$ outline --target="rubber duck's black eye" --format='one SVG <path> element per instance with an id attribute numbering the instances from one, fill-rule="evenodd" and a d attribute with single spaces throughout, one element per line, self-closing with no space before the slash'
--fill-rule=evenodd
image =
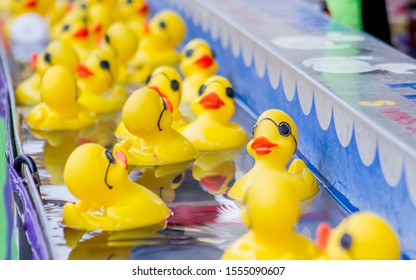
<path id="1" fill-rule="evenodd" d="M 176 80 L 172 80 L 170 83 L 171 89 L 174 91 L 178 91 L 180 87 L 179 82 Z"/>
<path id="2" fill-rule="evenodd" d="M 110 69 L 110 65 L 108 61 L 104 60 L 101 60 L 100 63 L 100 67 L 103 69 L 108 70 Z"/>
<path id="3" fill-rule="evenodd" d="M 184 175 L 180 174 L 178 175 L 173 179 L 172 183 L 176 184 L 180 182 L 182 180 L 183 176 Z"/>
<path id="4" fill-rule="evenodd" d="M 201 96 L 205 90 L 206 89 L 206 85 L 205 84 L 201 85 L 201 86 L 198 91 L 198 95 Z"/>
<path id="5" fill-rule="evenodd" d="M 251 138 L 254 138 L 254 135 L 256 131 L 257 127 L 257 123 L 253 123 L 251 130 Z"/>
<path id="6" fill-rule="evenodd" d="M 165 29 L 166 27 L 166 23 L 163 21 L 162 20 L 159 24 L 159 26 L 160 28 Z"/>
<path id="7" fill-rule="evenodd" d="M 111 164 L 115 164 L 116 162 L 116 161 L 114 157 L 110 151 L 106 150 L 105 153 L 106 157 L 107 157 Z"/>
<path id="8" fill-rule="evenodd" d="M 194 51 L 192 50 L 194 49 L 189 49 L 185 52 L 185 56 L 187 57 L 191 57 L 192 56 Z"/>
<path id="9" fill-rule="evenodd" d="M 153 76 L 149 75 L 146 80 L 145 83 L 147 86 L 149 84 L 152 77 Z"/>
<path id="10" fill-rule="evenodd" d="M 235 96 L 234 90 L 230 87 L 227 87 L 226 90 L 226 95 L 231 98 L 234 98 Z"/>
<path id="11" fill-rule="evenodd" d="M 352 240 L 353 242 L 351 235 L 347 233 L 346 233 L 341 237 L 340 242 L 340 244 L 343 249 L 348 250 L 350 249 L 352 245 Z"/>
<path id="12" fill-rule="evenodd" d="M 110 44 L 110 39 L 109 35 L 105 35 L 105 42 L 108 44 Z"/>
<path id="13" fill-rule="evenodd" d="M 46 52 L 44 56 L 44 60 L 45 62 L 50 64 L 51 62 L 51 54 L 47 52 Z"/>
<path id="14" fill-rule="evenodd" d="M 63 27 L 63 31 L 65 31 L 69 30 L 70 26 L 69 24 L 65 24 Z"/>
<path id="15" fill-rule="evenodd" d="M 285 122 L 281 122 L 278 126 L 278 128 L 280 135 L 287 137 L 288 136 L 291 134 L 291 128 L 289 124 Z"/>
<path id="16" fill-rule="evenodd" d="M 128 4 L 132 4 L 133 1 L 131 0 L 126 0 L 127 5 Z"/>

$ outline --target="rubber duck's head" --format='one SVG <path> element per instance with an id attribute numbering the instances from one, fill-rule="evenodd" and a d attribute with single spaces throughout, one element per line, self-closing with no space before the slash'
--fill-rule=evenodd
<path id="1" fill-rule="evenodd" d="M 268 160 L 281 163 L 285 165 L 289 162 L 295 152 L 297 147 L 298 133 L 296 125 L 290 116 L 281 110 L 271 109 L 262 113 L 252 127 L 252 140 L 247 145 L 247 152 L 255 159 Z"/>
<path id="2" fill-rule="evenodd" d="M 136 35 L 128 28 L 123 24 L 118 22 L 111 25 L 105 34 L 104 39 L 104 46 L 110 47 L 113 51 L 118 61 L 124 63 L 126 62 L 133 56 L 137 49 L 138 41 Z"/>
<path id="3" fill-rule="evenodd" d="M 214 118 L 222 122 L 228 122 L 234 114 L 235 110 L 234 100 L 235 96 L 235 93 L 230 82 L 225 77 L 219 76 L 212 76 L 204 82 L 204 83 L 199 89 L 198 94 L 198 98 L 194 99 L 191 104 L 192 111 L 197 115 L 199 115 L 202 113 L 207 113 L 211 114 Z"/>
<path id="4" fill-rule="evenodd" d="M 134 92 L 133 92 L 124 105 L 122 112 L 122 119 L 128 131 L 134 135 L 139 137 L 153 135 L 171 127 L 172 121 L 172 116 L 163 100 L 156 91 L 146 87 L 144 87 Z"/>
<path id="5" fill-rule="evenodd" d="M 78 65 L 77 70 L 77 76 L 80 83 L 84 85 L 88 88 L 94 93 L 101 94 L 107 91 L 116 83 L 117 79 L 118 72 L 118 68 L 113 51 L 109 49 L 100 49 L 95 50 L 90 53 L 84 63 Z"/>
<path id="6" fill-rule="evenodd" d="M 145 0 L 118 0 L 116 5 L 118 14 L 120 18 L 126 19 L 131 18 L 141 18 L 145 19 L 147 16 L 149 12 L 149 7 Z"/>
<path id="7" fill-rule="evenodd" d="M 99 40 L 101 36 L 103 35 L 108 28 L 111 22 L 112 17 L 111 16 L 111 12 L 110 7 L 106 5 L 103 3 L 98 2 L 91 5 L 88 9 L 87 15 L 87 19 L 89 31 L 90 34 L 96 35 Z"/>
<path id="8" fill-rule="evenodd" d="M 62 29 L 58 33 L 58 38 L 72 43 L 79 43 L 89 41 L 90 35 L 87 24 L 87 19 L 86 12 L 81 11 L 78 13 L 73 12 L 73 16 L 66 17 L 63 23 L 60 27 Z"/>
<path id="9" fill-rule="evenodd" d="M 87 143 L 76 148 L 69 157 L 65 165 L 64 172 L 64 181 L 70 192 L 79 199 L 87 202 L 105 205 L 111 205 L 117 194 L 119 194 L 125 191 L 125 183 L 128 179 L 127 162 L 127 158 L 121 151 L 117 151 L 114 155 L 103 147 L 94 143 Z"/>
<path id="10" fill-rule="evenodd" d="M 190 41 L 186 44 L 182 51 L 181 56 L 180 71 L 186 76 L 191 75 L 197 72 L 202 73 L 208 76 L 214 75 L 218 70 L 218 64 L 215 59 L 215 55 L 209 44 L 205 40 L 197 38 Z"/>
<path id="11" fill-rule="evenodd" d="M 282 183 L 277 186 L 274 184 L 263 185 L 260 187 L 254 185 L 247 189 L 243 199 L 242 212 L 242 218 L 247 227 L 257 235 L 269 240 L 273 240 L 277 238 L 281 237 L 294 231 L 294 228 L 301 214 L 300 203 L 299 199 L 293 189 L 291 185 Z"/>
<path id="12" fill-rule="evenodd" d="M 41 80 L 40 89 L 41 97 L 42 101 L 51 109 L 60 113 L 64 115 L 68 115 L 72 114 L 74 110 L 77 106 L 77 86 L 75 76 L 73 73 L 64 67 L 59 65 L 50 67 L 44 74 Z"/>
<path id="13" fill-rule="evenodd" d="M 60 40 L 52 41 L 47 47 L 44 52 L 39 55 L 34 55 L 32 58 L 32 66 L 36 67 L 36 70 L 39 75 L 43 75 L 44 72 L 52 66 L 57 65 L 63 66 L 72 72 L 76 71 L 76 68 L 79 63 L 79 59 L 78 55 L 68 43 Z"/>
<path id="14" fill-rule="evenodd" d="M 317 242 L 319 247 L 324 250 L 325 254 L 329 259 L 348 260 L 396 260 L 400 258 L 400 246 L 398 238 L 392 228 L 381 218 L 377 215 L 367 212 L 358 212 L 346 217 L 338 226 L 331 230 L 329 226 L 325 223 L 320 224 L 317 231 Z"/>
<path id="15" fill-rule="evenodd" d="M 42 15 L 44 15 L 54 3 L 54 1 L 42 0 L 10 0 L 10 7 L 13 14 L 14 15 L 18 15 L 26 13 L 36 13 Z"/>
<path id="16" fill-rule="evenodd" d="M 168 111 L 172 112 L 178 109 L 181 97 L 182 87 L 182 79 L 180 75 L 176 69 L 170 66 L 160 66 L 153 71 L 151 75 L 147 78 L 146 82 L 146 86 L 158 92 L 163 99 L 166 105 Z"/>
<path id="17" fill-rule="evenodd" d="M 163 10 L 153 16 L 148 24 L 145 28 L 145 35 L 148 39 L 148 44 L 156 46 L 159 48 L 166 48 L 168 49 L 176 47 L 184 38 L 186 29 L 184 21 L 177 13 L 171 10 Z"/>

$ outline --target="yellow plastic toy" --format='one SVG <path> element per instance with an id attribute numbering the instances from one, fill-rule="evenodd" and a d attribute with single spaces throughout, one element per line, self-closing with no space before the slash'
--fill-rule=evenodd
<path id="1" fill-rule="evenodd" d="M 222 259 L 229 260 L 297 260 L 316 259 L 320 257 L 321 253 L 320 249 L 311 241 L 296 232 L 294 228 L 301 214 L 299 199 L 290 184 L 282 183 L 277 186 L 270 182 L 268 182 L 260 188 L 253 187 L 247 190 L 241 210 L 243 222 L 250 229 L 247 233 L 232 243 L 230 247 L 225 250 Z"/>
<path id="2" fill-rule="evenodd" d="M 40 94 L 40 86 L 41 78 L 47 69 L 54 65 L 60 65 L 65 67 L 73 73 L 79 63 L 79 59 L 77 54 L 68 43 L 61 41 L 52 41 L 41 55 L 34 55 L 32 61 L 32 65 L 36 68 L 36 72 L 18 85 L 16 89 L 16 102 L 20 105 L 33 105 L 38 103 L 41 101 Z"/>
<path id="3" fill-rule="evenodd" d="M 149 23 L 144 36 L 140 41 L 138 50 L 132 60 L 130 61 L 129 66 L 133 69 L 130 78 L 130 83 L 143 83 L 156 67 L 166 65 L 176 66 L 180 61 L 180 54 L 175 48 L 183 41 L 185 34 L 185 24 L 183 20 L 176 12 L 169 10 L 162 10 L 152 17 Z"/>
<path id="4" fill-rule="evenodd" d="M 65 226 L 88 230 L 95 230 L 114 231 L 144 227 L 162 222 L 170 215 L 170 211 L 162 200 L 156 195 L 144 187 L 129 180 L 127 168 L 127 158 L 121 151 L 117 151 L 114 155 L 98 144 L 90 143 L 79 146 L 70 156 L 65 166 L 64 175 L 64 181 L 71 193 L 81 201 L 77 203 L 66 202 L 63 211 L 63 222 Z"/>
<path id="5" fill-rule="evenodd" d="M 131 171 L 128 177 L 135 182 L 144 186 L 153 192 L 161 198 L 166 203 L 170 203 L 174 201 L 175 197 L 175 191 L 182 183 L 185 177 L 185 171 L 189 166 L 191 162 L 185 162 L 176 164 L 153 166 L 146 166 L 138 167 Z"/>
<path id="6" fill-rule="evenodd" d="M 192 172 L 193 178 L 200 182 L 204 190 L 213 195 L 220 194 L 226 194 L 230 187 L 230 184 L 234 178 L 236 169 L 234 159 L 240 155 L 244 150 L 240 148 L 238 149 L 221 151 L 207 152 L 202 152 L 194 162 Z"/>
<path id="7" fill-rule="evenodd" d="M 33 108 L 29 113 L 27 119 L 28 127 L 34 130 L 50 131 L 59 130 L 79 130 L 91 126 L 96 123 L 97 119 L 95 114 L 85 108 L 81 105 L 77 103 L 77 99 L 78 93 L 74 74 L 62 66 L 53 66 L 43 74 L 40 91 L 42 102 Z"/>
<path id="8" fill-rule="evenodd" d="M 152 75 L 147 78 L 146 82 L 146 86 L 156 91 L 163 99 L 166 105 L 167 109 L 172 115 L 173 120 L 172 127 L 176 130 L 183 126 L 187 124 L 187 120 L 181 113 L 179 109 L 179 105 L 181 97 L 182 86 L 182 79 L 177 70 L 170 66 L 160 66 L 153 71 Z M 125 127 L 124 123 L 120 122 L 115 133 L 116 137 L 121 139 L 132 136 Z"/>
<path id="9" fill-rule="evenodd" d="M 130 30 L 136 34 L 138 38 L 142 38 L 145 31 L 146 22 L 148 15 L 149 11 L 149 7 L 145 0 L 118 0 L 116 4 L 117 17 L 117 21 L 124 23 Z"/>
<path id="10" fill-rule="evenodd" d="M 210 77 L 217 73 L 219 66 L 215 59 L 215 56 L 209 44 L 203 39 L 198 38 L 192 40 L 186 44 L 182 51 L 181 57 L 180 70 L 185 77 L 183 83 L 183 89 L 181 103 L 189 104 L 198 97 L 198 91 L 202 84 Z"/>
<path id="11" fill-rule="evenodd" d="M 98 43 L 99 41 L 103 39 L 105 33 L 111 24 L 112 20 L 112 16 L 111 15 L 112 11 L 110 6 L 109 6 L 104 3 L 99 2 L 93 4 L 88 8 L 87 15 L 87 19 L 89 31 L 92 37 L 92 40 Z"/>
<path id="12" fill-rule="evenodd" d="M 117 61 L 118 67 L 118 76 L 117 81 L 122 84 L 125 84 L 128 80 L 128 63 L 131 58 L 136 52 L 138 43 L 137 36 L 128 28 L 123 24 L 118 22 L 113 24 L 112 24 L 105 34 L 104 39 L 104 46 L 110 47 L 114 52 Z"/>
<path id="13" fill-rule="evenodd" d="M 84 63 L 79 65 L 77 69 L 78 83 L 81 90 L 81 95 L 78 102 L 96 113 L 109 113 L 117 111 L 121 109 L 126 99 L 126 93 L 124 88 L 116 84 L 118 75 L 118 66 L 115 59 L 114 53 L 108 49 L 95 49 L 88 57 Z"/>
<path id="14" fill-rule="evenodd" d="M 42 16 L 45 16 L 55 3 L 55 1 L 53 0 L 10 0 L 10 8 L 13 15 L 14 16 L 16 16 L 27 13 L 34 13 L 38 14 Z"/>
<path id="15" fill-rule="evenodd" d="M 195 159 L 198 154 L 191 142 L 171 127 L 172 123 L 172 116 L 163 100 L 156 91 L 145 87 L 134 92 L 128 99 L 122 110 L 122 120 L 129 132 L 135 136 L 123 140 L 114 146 L 114 151 L 121 150 L 127 155 L 129 162 L 133 165 L 163 165 L 189 161 Z"/>
<path id="16" fill-rule="evenodd" d="M 192 102 L 191 107 L 196 116 L 195 120 L 183 128 L 178 130 L 191 141 L 197 150 L 204 151 L 226 150 L 240 147 L 244 145 L 248 142 L 248 138 L 247 134 L 242 127 L 235 123 L 231 123 L 230 121 L 234 114 L 235 110 L 234 100 L 235 94 L 229 81 L 225 78 L 221 76 L 211 76 L 200 88 L 199 93 L 199 97 Z"/>
<path id="17" fill-rule="evenodd" d="M 249 188 L 261 188 L 266 184 L 271 184 L 277 186 L 283 183 L 291 185 L 298 195 L 299 199 L 303 201 L 313 197 L 320 191 L 315 177 L 302 160 L 298 159 L 293 160 L 287 171 L 287 166 L 296 150 L 298 135 L 297 127 L 291 117 L 281 110 L 271 109 L 262 113 L 259 117 L 257 121 L 253 126 L 252 133 L 253 138 L 247 145 L 247 152 L 256 160 L 253 168 L 235 183 L 228 193 L 229 197 L 233 199 L 239 200 L 243 199 L 245 191 Z"/>
<path id="18" fill-rule="evenodd" d="M 357 212 L 345 218 L 338 226 L 331 230 L 327 223 L 321 223 L 318 227 L 316 236 L 317 240 L 317 244 L 324 252 L 323 258 L 335 260 L 397 260 L 401 257 L 399 240 L 396 234 L 387 222 L 377 215 L 369 212 Z"/>

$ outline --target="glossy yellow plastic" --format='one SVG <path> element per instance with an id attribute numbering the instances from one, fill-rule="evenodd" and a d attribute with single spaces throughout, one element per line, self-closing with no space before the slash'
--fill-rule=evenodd
<path id="1" fill-rule="evenodd" d="M 170 211 L 162 200 L 156 195 L 144 187 L 128 179 L 128 167 L 126 157 L 119 151 L 113 154 L 98 144 L 90 143 L 79 146 L 70 156 L 65 166 L 64 175 L 64 180 L 70 192 L 81 201 L 76 203 L 66 202 L 63 211 L 63 224 L 70 227 L 88 230 L 95 230 L 114 231 L 144 227 L 162 222 L 170 215 Z"/>
<path id="2" fill-rule="evenodd" d="M 248 142 L 248 138 L 247 134 L 242 127 L 235 123 L 230 123 L 235 111 L 234 98 L 234 92 L 230 83 L 225 77 L 219 76 L 213 76 L 206 81 L 199 92 L 200 96 L 192 102 L 191 107 L 196 116 L 195 120 L 183 128 L 178 130 L 191 141 L 197 150 L 202 151 L 228 150 L 240 147 L 244 145 Z"/>
<path id="3" fill-rule="evenodd" d="M 166 105 L 168 111 L 171 112 L 173 120 L 172 127 L 176 130 L 183 126 L 187 124 L 187 120 L 181 113 L 179 109 L 179 104 L 181 99 L 182 85 L 182 79 L 180 75 L 176 69 L 170 66 L 161 66 L 156 68 L 148 78 L 146 82 L 146 86 L 156 91 L 163 99 Z M 125 127 L 124 123 L 121 121 L 116 130 L 115 135 L 120 139 L 132 136 Z"/>
<path id="4" fill-rule="evenodd" d="M 153 166 L 146 166 L 138 167 L 131 171 L 128 177 L 135 182 L 144 186 L 153 192 L 160 197 L 166 203 L 170 203 L 174 201 L 175 197 L 175 189 L 179 188 L 183 181 L 185 177 L 185 171 L 189 166 L 191 162 L 185 162 L 176 164 Z"/>
<path id="5" fill-rule="evenodd" d="M 317 181 L 313 174 L 307 167 L 305 163 L 300 159 L 294 159 L 287 170 L 288 164 L 296 150 L 297 145 L 298 133 L 296 125 L 290 116 L 281 110 L 273 109 L 269 109 L 261 114 L 256 122 L 253 126 L 253 138 L 247 145 L 247 152 L 256 160 L 253 168 L 242 177 L 233 185 L 228 194 L 230 198 L 238 200 L 243 199 L 245 191 L 249 188 L 262 188 L 265 183 L 271 184 L 277 186 L 282 183 L 290 184 L 296 192 L 300 200 L 306 200 L 315 196 L 319 191 Z"/>
<path id="6" fill-rule="evenodd" d="M 230 184 L 234 177 L 236 169 L 234 159 L 240 155 L 244 150 L 240 148 L 238 149 L 221 151 L 207 152 L 202 152 L 194 162 L 192 172 L 194 179 L 200 182 L 204 190 L 213 195 L 220 194 L 224 194 L 229 190 Z"/>
<path id="7" fill-rule="evenodd" d="M 91 40 L 97 42 L 103 39 L 105 33 L 111 24 L 112 22 L 112 15 L 111 15 L 114 11 L 111 6 L 108 5 L 103 2 L 99 2 L 92 4 L 88 7 L 87 16 L 88 30 L 91 35 Z"/>
<path id="8" fill-rule="evenodd" d="M 116 22 L 111 25 L 105 34 L 103 43 L 104 47 L 108 47 L 113 50 L 116 58 L 119 69 L 118 70 L 118 76 L 117 81 L 123 84 L 128 81 L 128 63 L 131 58 L 135 53 L 137 49 L 138 42 L 137 37 L 132 31 L 123 24 L 119 22 Z"/>
<path id="9" fill-rule="evenodd" d="M 121 22 L 125 24 L 131 31 L 135 33 L 138 38 L 142 38 L 145 31 L 145 27 L 147 18 L 149 13 L 149 7 L 145 0 L 134 0 L 130 1 L 122 0 L 118 0 L 116 4 L 117 17 L 116 20 Z"/>
<path id="10" fill-rule="evenodd" d="M 55 0 L 10 0 L 10 9 L 14 17 L 15 16 L 16 16 L 27 13 L 34 13 L 38 14 L 42 16 L 45 16 L 55 4 Z"/>
<path id="11" fill-rule="evenodd" d="M 38 103 L 41 101 L 40 92 L 40 86 L 41 78 L 47 69 L 54 65 L 60 65 L 65 67 L 73 73 L 79 63 L 79 58 L 77 54 L 68 43 L 61 41 L 51 41 L 43 53 L 39 55 L 34 55 L 32 59 L 32 65 L 36 67 L 36 72 L 20 83 L 16 89 L 16 102 L 20 105 L 33 105 Z"/>
<path id="12" fill-rule="evenodd" d="M 126 94 L 125 89 L 121 86 L 116 84 L 118 75 L 118 67 L 114 53 L 109 48 L 95 49 L 83 63 L 79 65 L 77 70 L 78 84 L 81 90 L 81 95 L 78 102 L 96 113 L 109 113 L 117 111 L 121 109 L 126 99 Z"/>
<path id="13" fill-rule="evenodd" d="M 300 205 L 300 201 L 293 189 L 291 185 L 284 182 L 277 185 L 266 181 L 262 188 L 249 188 L 246 192 L 241 210 L 243 222 L 249 228 L 248 232 L 232 243 L 230 247 L 225 250 L 222 259 L 229 260 L 297 260 L 316 259 L 320 257 L 321 253 L 320 249 L 310 240 L 295 231 L 295 226 L 301 214 Z"/>
<path id="14" fill-rule="evenodd" d="M 217 73 L 219 66 L 215 59 L 215 56 L 209 44 L 204 39 L 197 38 L 188 42 L 183 49 L 181 55 L 180 70 L 185 77 L 183 83 L 183 89 L 181 102 L 184 103 L 189 104 L 198 97 L 198 91 L 202 84 L 210 77 Z"/>
<path id="15" fill-rule="evenodd" d="M 26 120 L 29 127 L 34 130 L 50 131 L 61 130 L 79 130 L 91 126 L 96 123 L 97 119 L 94 113 L 77 103 L 78 91 L 74 74 L 62 66 L 52 66 L 43 76 L 40 90 L 42 103 L 39 104 L 30 111 Z"/>
<path id="16" fill-rule="evenodd" d="M 167 109 L 166 104 L 156 91 L 145 87 L 136 91 L 129 97 L 124 106 L 122 112 L 122 120 L 128 131 L 135 136 L 123 140 L 114 146 L 114 150 L 121 150 L 127 155 L 129 162 L 133 165 L 159 165 L 170 164 L 189 161 L 195 159 L 198 154 L 191 142 L 171 127 L 172 123 L 172 115 Z"/>
<path id="17" fill-rule="evenodd" d="M 184 21 L 175 11 L 169 10 L 162 10 L 153 16 L 147 26 L 144 36 L 140 41 L 138 50 L 128 65 L 134 69 L 129 78 L 131 83 L 144 83 L 146 79 L 153 71 L 157 66 L 167 65 L 176 66 L 180 61 L 180 53 L 175 49 L 182 41 L 184 39 L 186 28 Z"/>
<path id="18" fill-rule="evenodd" d="M 396 260 L 400 259 L 400 242 L 395 232 L 388 223 L 375 213 L 367 212 L 357 212 L 348 216 L 337 226 L 332 231 L 327 224 L 319 224 L 317 232 L 317 242 L 324 252 L 323 258 L 337 260 Z"/>

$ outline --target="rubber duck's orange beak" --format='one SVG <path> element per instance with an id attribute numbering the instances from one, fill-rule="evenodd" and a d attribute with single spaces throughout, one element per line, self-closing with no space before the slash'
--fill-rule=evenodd
<path id="1" fill-rule="evenodd" d="M 195 64 L 202 68 L 207 68 L 213 64 L 213 59 L 208 55 L 204 55 L 199 58 L 199 59 L 195 61 Z"/>
<path id="2" fill-rule="evenodd" d="M 259 137 L 256 137 L 251 145 L 251 147 L 255 152 L 258 155 L 263 155 L 268 154 L 273 150 L 271 149 L 278 146 L 278 144 L 270 142 L 268 139 L 262 136 L 257 136 Z"/>
<path id="3" fill-rule="evenodd" d="M 318 247 L 322 250 L 323 250 L 326 248 L 327 242 L 331 232 L 331 228 L 328 223 L 323 222 L 318 225 L 316 235 L 316 243 Z"/>
<path id="4" fill-rule="evenodd" d="M 90 71 L 88 67 L 83 64 L 79 64 L 76 71 L 77 71 L 77 75 L 81 78 L 87 78 L 93 75 L 94 75 L 94 73 Z"/>
<path id="5" fill-rule="evenodd" d="M 102 29 L 102 25 L 101 23 L 97 23 L 93 25 L 92 29 L 91 29 L 93 33 L 99 33 Z"/>
<path id="6" fill-rule="evenodd" d="M 150 25 L 148 21 L 145 21 L 144 26 L 144 34 L 149 34 L 150 32 Z"/>
<path id="7" fill-rule="evenodd" d="M 78 30 L 74 35 L 75 38 L 80 39 L 86 39 L 84 38 L 88 37 L 89 33 L 87 28 L 82 28 Z"/>
<path id="8" fill-rule="evenodd" d="M 28 8 L 36 8 L 37 4 L 37 1 L 35 0 L 31 0 L 27 2 L 26 1 L 25 7 Z"/>
<path id="9" fill-rule="evenodd" d="M 204 177 L 200 180 L 201 182 L 207 189 L 210 193 L 218 192 L 223 184 L 224 184 L 227 178 L 223 176 L 206 176 L 208 177 Z"/>
<path id="10" fill-rule="evenodd" d="M 150 86 L 149 87 L 149 88 L 157 92 L 163 99 L 166 105 L 167 110 L 172 113 L 173 111 L 173 107 L 171 103 L 165 94 L 163 94 L 157 86 L 153 85 L 152 85 Z"/>
<path id="11" fill-rule="evenodd" d="M 218 97 L 216 93 L 212 92 L 210 92 L 202 98 L 199 102 L 204 109 L 213 109 L 215 110 L 220 108 L 226 104 Z"/>
<path id="12" fill-rule="evenodd" d="M 117 159 L 124 164 L 126 170 L 128 170 L 128 164 L 126 155 L 120 150 L 119 150 L 114 154 L 116 155 L 114 155 L 116 159 Z"/>
<path id="13" fill-rule="evenodd" d="M 32 67 L 35 68 L 36 68 L 37 64 L 38 57 L 38 53 L 37 55 L 36 53 L 32 55 L 31 64 Z"/>
<path id="14" fill-rule="evenodd" d="M 149 10 L 149 6 L 145 3 L 144 5 L 138 8 L 137 13 L 140 14 L 146 14 Z"/>

